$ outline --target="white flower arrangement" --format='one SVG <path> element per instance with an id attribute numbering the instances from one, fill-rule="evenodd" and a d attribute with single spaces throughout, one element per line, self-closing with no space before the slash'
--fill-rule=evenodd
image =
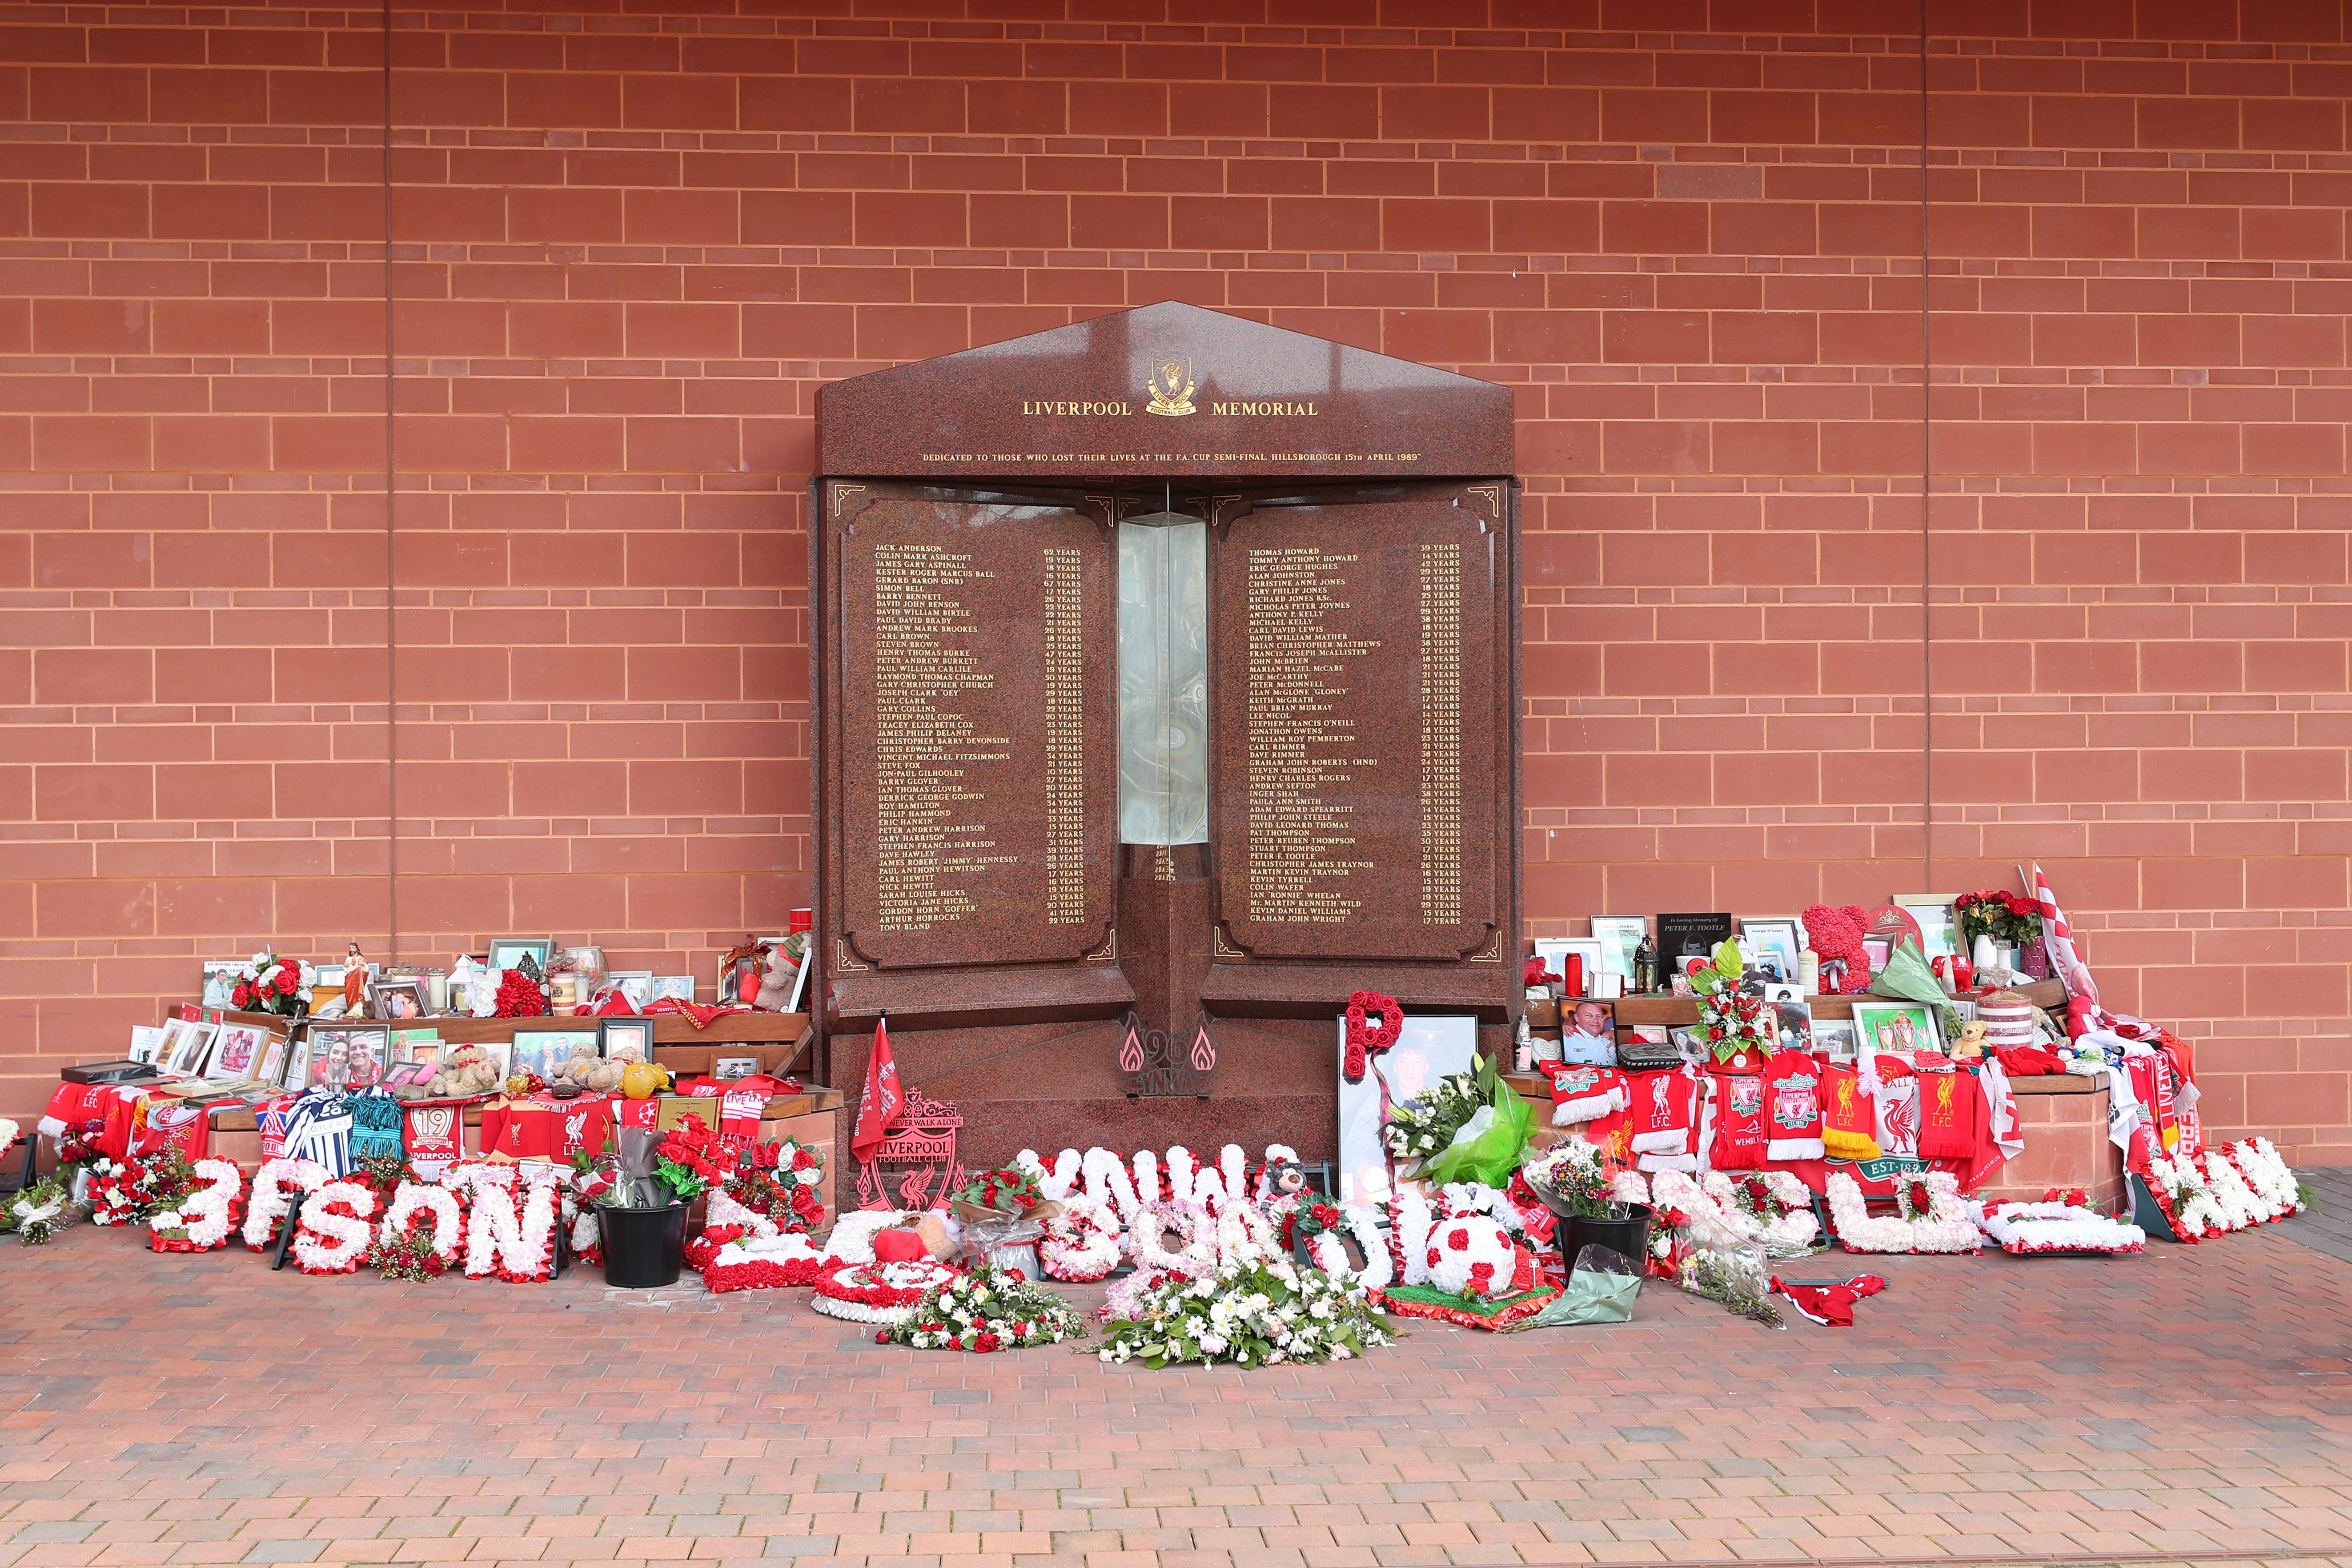
<path id="1" fill-rule="evenodd" d="M 250 1251 L 266 1251 L 278 1233 L 279 1223 L 290 1213 L 294 1193 L 311 1193 L 329 1179 L 325 1166 L 314 1161 L 280 1157 L 263 1162 L 253 1177 L 242 1236 Z"/>
<path id="2" fill-rule="evenodd" d="M 1121 1253 L 1121 1234 L 1118 1217 L 1109 1205 L 1078 1194 L 1062 1198 L 1060 1211 L 1043 1224 L 1044 1234 L 1038 1244 L 1041 1269 L 1052 1279 L 1071 1282 L 1083 1282 L 1103 1279 L 1117 1266 Z"/>
<path id="3" fill-rule="evenodd" d="M 2008 1254 L 2018 1255 L 2064 1252 L 2084 1252 L 2111 1254 L 2137 1253 L 2145 1251 L 2145 1233 L 2137 1226 L 2101 1214 L 2086 1206 L 2057 1202 L 1968 1205 L 1969 1215 L 1981 1233 Z"/>
<path id="4" fill-rule="evenodd" d="M 538 1163 L 499 1163 L 464 1161 L 443 1171 L 439 1184 L 467 1195 L 469 1206 L 465 1274 L 469 1279 L 496 1276 L 513 1283 L 537 1283 L 551 1277 L 558 1212 L 558 1189 L 566 1173 L 557 1167 Z"/>
<path id="5" fill-rule="evenodd" d="M 322 1183 L 306 1197 L 300 1208 L 292 1252 L 299 1269 L 305 1274 L 339 1274 L 357 1271 L 374 1233 L 372 1222 L 379 1205 L 375 1192 L 367 1185 L 354 1181 L 338 1180 Z"/>
<path id="6" fill-rule="evenodd" d="M 0 1117 L 0 1157 L 5 1157 L 20 1135 L 19 1122 L 5 1117 Z"/>
<path id="7" fill-rule="evenodd" d="M 2191 1244 L 2230 1229 L 2203 1172 L 2192 1155 L 2172 1156 L 2151 1154 L 2146 1178 L 2178 1239 Z"/>
<path id="8" fill-rule="evenodd" d="M 2254 1194 L 2268 1207 L 2268 1218 L 2281 1218 L 2306 1208 L 2300 1184 L 2270 1139 L 2258 1137 L 2229 1145 L 2226 1152 L 2238 1166 Z M 5 1147 L 5 1139 L 0 1139 L 0 1147 Z"/>
<path id="9" fill-rule="evenodd" d="M 923 1216 L 921 1211 L 856 1210 L 840 1215 L 830 1234 L 825 1249 L 827 1260 L 848 1264 L 863 1264 L 875 1262 L 873 1239 L 880 1231 L 911 1226 Z"/>
<path id="10" fill-rule="evenodd" d="M 814 1281 L 816 1289 L 809 1305 L 818 1312 L 849 1321 L 887 1325 L 902 1321 L 924 1296 L 956 1276 L 957 1271 L 942 1264 L 925 1260 L 837 1265 L 830 1258 Z"/>
<path id="11" fill-rule="evenodd" d="M 1898 1180 L 1897 1195 L 1901 1212 L 1895 1215 L 1870 1217 L 1858 1184 L 1851 1173 L 1832 1172 L 1827 1184 L 1827 1199 L 1839 1240 L 1849 1253 L 1959 1253 L 1979 1251 L 1982 1239 L 1958 1195 L 1957 1177 L 1948 1172 L 1934 1171 L 1923 1176 L 1904 1176 Z M 1927 1197 L 1924 1211 L 1914 1194 L 1922 1190 Z"/>
<path id="12" fill-rule="evenodd" d="M 944 1281 L 922 1297 L 903 1318 L 876 1334 L 877 1342 L 897 1342 L 920 1349 L 943 1349 L 980 1353 L 1056 1342 L 1084 1335 L 1087 1331 L 1081 1313 L 1047 1289 L 1024 1280 L 1018 1273 L 984 1267 Z"/>
<path id="13" fill-rule="evenodd" d="M 445 1266 L 455 1266 L 459 1261 L 466 1240 L 465 1211 L 457 1194 L 443 1186 L 404 1182 L 395 1191 L 379 1227 L 379 1241 L 389 1246 L 405 1239 L 418 1216 L 430 1215 L 432 1220 L 430 1248 Z"/>
<path id="14" fill-rule="evenodd" d="M 193 1169 L 201 1184 L 182 1198 L 175 1206 L 150 1215 L 151 1247 L 157 1250 L 210 1251 L 226 1246 L 236 1227 L 246 1187 L 242 1169 L 233 1161 L 209 1158 L 194 1162 Z"/>
<path id="15" fill-rule="evenodd" d="M 2223 1230 L 2233 1231 L 2258 1226 L 2270 1217 L 2270 1209 L 2256 1195 L 2237 1167 L 2226 1154 L 2219 1150 L 2207 1152 L 2200 1157 L 2208 1186 L 2224 1220 Z"/>
<path id="16" fill-rule="evenodd" d="M 1300 1269 L 1280 1258 L 1234 1264 L 1199 1280 L 1171 1276 L 1141 1293 L 1126 1313 L 1108 1322 L 1100 1360 L 1116 1364 L 1137 1361 L 1155 1369 L 1186 1362 L 1248 1366 L 1348 1359 L 1391 1342 L 1388 1322 L 1361 1287 L 1315 1269 Z"/>
<path id="17" fill-rule="evenodd" d="M 1812 1206 L 1812 1193 L 1795 1173 L 1783 1170 L 1764 1170 L 1734 1174 L 1712 1170 L 1701 1179 L 1700 1189 L 1714 1209 L 1713 1218 L 1731 1240 L 1760 1242 L 1768 1257 L 1781 1258 L 1801 1256 L 1811 1251 L 1821 1228 Z"/>

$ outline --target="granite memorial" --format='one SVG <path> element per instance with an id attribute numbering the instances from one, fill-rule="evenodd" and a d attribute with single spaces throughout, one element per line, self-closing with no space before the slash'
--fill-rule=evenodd
<path id="1" fill-rule="evenodd" d="M 1337 1124 L 1336 1017 L 1356 988 L 1391 993 L 1412 1012 L 1475 1015 L 1485 1048 L 1501 1049 L 1519 1004 L 1517 499 L 1507 388 L 1173 301 L 841 381 L 820 392 L 811 518 L 819 963 L 810 1004 L 845 1082 L 860 1075 L 873 1023 L 887 1013 L 903 1080 L 962 1107 L 964 1158 L 990 1163 L 1034 1149 L 1291 1144 L 1310 1161 L 1333 1153 Z M 1134 1094 L 1118 1059 L 1130 1018 L 1181 1044 L 1205 1022 L 1217 1046 L 1214 1074 L 1174 1074 L 1183 1095 Z"/>

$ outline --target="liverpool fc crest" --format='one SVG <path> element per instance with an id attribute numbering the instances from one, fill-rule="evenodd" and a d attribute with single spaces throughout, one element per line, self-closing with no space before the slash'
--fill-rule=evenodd
<path id="1" fill-rule="evenodd" d="M 1197 386 L 1189 359 L 1161 358 L 1156 362 L 1148 383 L 1150 399 L 1146 412 L 1165 416 L 1192 416 L 1197 410 L 1190 396 Z"/>

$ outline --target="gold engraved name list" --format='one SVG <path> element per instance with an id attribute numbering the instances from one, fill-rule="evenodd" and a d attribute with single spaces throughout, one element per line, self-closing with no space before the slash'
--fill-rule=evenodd
<path id="1" fill-rule="evenodd" d="M 1381 648 L 1381 641 L 1356 638 L 1325 622 L 1327 615 L 1350 610 L 1349 570 L 1359 557 L 1307 546 L 1250 550 L 1247 559 L 1248 706 L 1246 730 L 1248 920 L 1271 923 L 1341 923 L 1354 917 L 1364 900 L 1348 896 L 1352 873 L 1373 863 L 1357 857 L 1350 805 L 1326 795 L 1350 783 L 1355 766 L 1373 764 L 1377 759 L 1354 757 L 1357 726 L 1345 700 L 1351 695 L 1350 664 Z"/>
<path id="2" fill-rule="evenodd" d="M 1463 584 L 1460 545 L 1451 542 L 1424 542 L 1420 551 L 1421 685 L 1422 729 L 1420 794 L 1422 824 L 1421 918 L 1425 924 L 1452 927 L 1462 921 Z"/>
<path id="3" fill-rule="evenodd" d="M 874 558 L 874 706 L 877 758 L 878 925 L 885 932 L 919 932 L 973 914 L 980 907 L 969 891 L 970 874 L 982 866 L 1009 862 L 1013 857 L 987 855 L 996 845 L 989 822 L 976 819 L 987 795 L 967 784 L 970 763 L 1001 761 L 1010 755 L 1010 737 L 980 735 L 958 700 L 964 694 L 990 691 L 997 680 L 970 648 L 971 616 L 959 595 L 961 585 L 996 575 L 972 567 L 971 557 L 937 544 L 877 544 Z"/>
<path id="4" fill-rule="evenodd" d="M 1051 925 L 1081 924 L 1087 918 L 1085 868 L 1087 828 L 1086 774 L 1087 769 L 1083 652 L 1085 616 L 1081 552 L 1075 549 L 1046 548 L 1044 552 L 1045 820 L 1045 920 Z"/>

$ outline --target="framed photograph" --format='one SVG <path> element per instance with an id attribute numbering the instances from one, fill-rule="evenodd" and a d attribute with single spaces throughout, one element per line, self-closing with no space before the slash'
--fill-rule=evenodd
<path id="1" fill-rule="evenodd" d="M 808 961 L 809 954 L 805 951 L 796 967 L 785 1010 L 788 1014 L 799 1013 L 802 1009 L 809 974 L 813 966 Z"/>
<path id="2" fill-rule="evenodd" d="M 306 1027 L 289 1041 L 280 1074 L 273 1081 L 288 1091 L 299 1092 L 310 1086 L 309 1072 L 311 1057 L 310 1030 Z"/>
<path id="3" fill-rule="evenodd" d="M 390 1026 L 382 1022 L 346 1022 L 339 1020 L 314 1026 L 308 1031 L 310 1047 L 307 1086 L 363 1087 L 379 1082 L 389 1065 Z"/>
<path id="4" fill-rule="evenodd" d="M 1901 1054 L 1917 1051 L 1941 1052 L 1944 1048 L 1934 1006 L 1916 1002 L 1856 1002 L 1853 1005 L 1853 1026 L 1861 1050 Z"/>
<path id="5" fill-rule="evenodd" d="M 1891 902 L 1912 917 L 1920 928 L 1923 952 L 1930 961 L 1938 956 L 1956 957 L 1961 952 L 1953 895 L 1937 894 L 1896 895 Z"/>
<path id="6" fill-rule="evenodd" d="M 271 1033 L 265 1047 L 259 1065 L 249 1076 L 254 1082 L 274 1086 L 282 1084 L 286 1065 L 291 1047 L 289 1036 L 279 1033 Z"/>
<path id="7" fill-rule="evenodd" d="M 1826 1054 L 1832 1061 L 1853 1062 L 1858 1055 L 1858 1042 L 1854 1026 L 1851 1020 L 1819 1017 L 1810 1021 L 1814 1049 Z"/>
<path id="8" fill-rule="evenodd" d="M 760 1059 L 757 1056 L 746 1057 L 720 1057 L 713 1059 L 712 1076 L 719 1080 L 733 1080 L 755 1076 L 760 1071 Z"/>
<path id="9" fill-rule="evenodd" d="M 1593 982 L 1602 969 L 1602 942 L 1596 938 L 1538 938 L 1534 942 L 1535 954 L 1545 960 L 1548 972 L 1565 980 L 1569 972 L 1562 959 L 1573 953 L 1581 959 L 1581 986 L 1567 988 L 1565 996 L 1593 995 Z"/>
<path id="10" fill-rule="evenodd" d="M 414 1040 L 399 1043 L 395 1047 L 395 1061 L 423 1066 L 437 1071 L 442 1054 L 446 1047 L 445 1043 L 436 1038 L 428 1040 Z"/>
<path id="11" fill-rule="evenodd" d="M 1768 987 L 1767 1005 L 1772 1008 L 1778 1018 L 1780 1048 L 1809 1052 L 1814 1049 L 1814 1034 L 1811 1005 L 1801 996 L 1771 996 L 1769 992 L 1775 989 L 1793 990 L 1797 988 Z"/>
<path id="12" fill-rule="evenodd" d="M 1616 1035 L 1612 1002 L 1591 999 L 1562 1000 L 1561 1006 L 1561 1037 L 1557 1058 L 1570 1065 L 1613 1067 L 1617 1065 Z M 1549 1041 L 1538 1040 L 1538 1054 Z"/>
<path id="13" fill-rule="evenodd" d="M 239 1082 L 257 1076 L 272 1032 L 263 1026 L 229 1022 L 221 1026 L 215 1037 L 214 1050 L 205 1070 L 208 1079 Z"/>
<path id="14" fill-rule="evenodd" d="M 606 1060 L 652 1062 L 655 1039 L 655 1022 L 652 1018 L 607 1016 L 599 1021 L 599 1054 Z"/>
<path id="15" fill-rule="evenodd" d="M 172 1043 L 172 1055 L 165 1066 L 166 1070 L 181 1076 L 194 1077 L 201 1075 L 208 1059 L 211 1047 L 220 1026 L 215 1024 L 182 1020 L 179 1033 Z"/>
<path id="16" fill-rule="evenodd" d="M 1891 956 L 1892 942 L 1885 937 L 1866 935 L 1863 938 L 1862 945 L 1870 972 L 1874 976 L 1884 970 Z"/>
<path id="17" fill-rule="evenodd" d="M 387 1068 L 381 1086 L 387 1089 L 401 1088 L 425 1088 L 437 1069 L 430 1065 L 410 1061 L 396 1061 Z"/>
<path id="18" fill-rule="evenodd" d="M 1341 1203 L 1382 1203 L 1390 1196 L 1382 1130 L 1382 1079 L 1391 1106 L 1410 1105 L 1445 1077 L 1475 1068 L 1477 1024 L 1474 1015 L 1405 1016 L 1397 1043 L 1373 1060 L 1379 1075 L 1368 1069 L 1360 1082 L 1349 1085 L 1337 1069 L 1344 1061 L 1346 1024 L 1344 1014 L 1338 1018 L 1335 1071 L 1339 1100 L 1339 1195 Z"/>
<path id="19" fill-rule="evenodd" d="M 1601 943 L 1601 972 L 1630 979 L 1633 973 L 1633 954 L 1647 931 L 1647 917 L 1634 916 L 1595 915 L 1591 918 L 1592 938 Z"/>
<path id="20" fill-rule="evenodd" d="M 412 1021 L 425 1016 L 429 1010 L 429 999 L 425 994 L 425 983 L 420 978 L 397 978 L 372 977 L 367 984 L 371 1009 L 376 1019 L 395 1022 Z"/>
<path id="21" fill-rule="evenodd" d="M 490 945 L 488 956 L 489 966 L 500 970 L 520 968 L 520 959 L 527 954 L 531 958 L 542 976 L 545 973 L 554 946 L 551 939 L 528 939 L 517 937 L 497 939 Z"/>
<path id="22" fill-rule="evenodd" d="M 592 1028 L 516 1031 L 512 1043 L 509 1071 L 534 1073 L 544 1079 L 552 1078 L 556 1070 L 573 1058 L 576 1047 L 585 1045 L 592 1056 L 597 1054 L 599 1029 Z"/>
<path id="23" fill-rule="evenodd" d="M 608 972 L 607 981 L 620 989 L 638 1009 L 642 1010 L 652 999 L 654 976 L 650 971 L 615 971 Z"/>
<path id="24" fill-rule="evenodd" d="M 696 983 L 692 974 L 654 975 L 650 988 L 650 1001 L 669 998 L 688 1002 L 695 1000 Z"/>
<path id="25" fill-rule="evenodd" d="M 1684 973 L 1690 960 L 1707 961 L 1718 947 L 1732 935 L 1732 917 L 1727 912 L 1672 912 L 1658 914 L 1656 945 L 1661 965 L 1670 974 Z"/>
<path id="26" fill-rule="evenodd" d="M 1799 955 L 1805 942 L 1800 921 L 1792 916 L 1741 918 L 1740 924 L 1740 945 L 1751 967 L 1761 973 L 1768 982 L 1794 984 L 1799 979 Z"/>
<path id="27" fill-rule="evenodd" d="M 205 1007 L 226 1009 L 229 1005 L 229 997 L 234 986 L 236 973 L 244 967 L 243 961 L 235 958 L 202 961 L 201 1005 Z"/>
<path id="28" fill-rule="evenodd" d="M 168 1026 L 131 1026 L 131 1042 L 125 1059 L 152 1066 L 158 1061 L 158 1052 Z"/>

